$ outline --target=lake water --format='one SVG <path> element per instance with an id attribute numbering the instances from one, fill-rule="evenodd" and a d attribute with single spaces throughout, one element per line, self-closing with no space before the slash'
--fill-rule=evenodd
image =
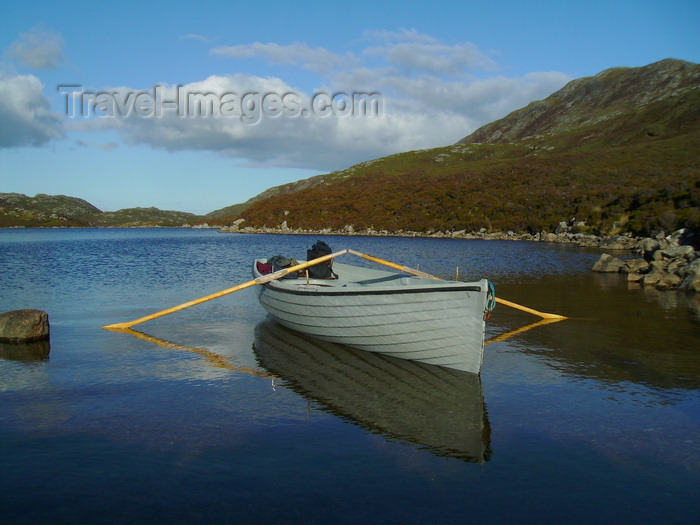
<path id="1" fill-rule="evenodd" d="M 3 523 L 616 523 L 691 523 L 700 518 L 700 301 L 692 296 L 629 287 L 623 278 L 589 272 L 601 252 L 540 243 L 358 237 L 322 237 L 335 250 L 351 248 L 449 278 L 458 266 L 462 280 L 491 279 L 500 297 L 544 311 L 566 315 L 574 319 L 542 326 L 487 344 L 481 377 L 381 357 L 307 339 L 268 321 L 251 288 L 139 325 L 141 336 L 99 329 L 106 324 L 128 321 L 249 280 L 252 257 L 283 254 L 302 260 L 316 237 L 226 234 L 209 231 L 170 229 L 0 230 L 0 311 L 36 307 L 50 313 L 51 348 L 0 345 L 0 510 Z M 534 316 L 499 305 L 487 324 L 487 338 L 496 338 L 538 320 Z M 342 262 L 365 262 L 347 254 Z"/>

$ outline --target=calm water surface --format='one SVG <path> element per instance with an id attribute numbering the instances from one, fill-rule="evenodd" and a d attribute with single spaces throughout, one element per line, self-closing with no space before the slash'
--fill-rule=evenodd
<path id="1" fill-rule="evenodd" d="M 250 280 L 250 259 L 279 253 L 301 259 L 316 237 L 219 234 L 211 231 L 157 229 L 135 230 L 76 230 L 0 230 L 0 311 L 37 307 L 50 313 L 51 347 L 0 345 L 0 509 L 5 523 L 201 523 L 479 523 L 691 523 L 700 517 L 700 301 L 689 296 L 631 288 L 617 276 L 601 276 L 588 271 L 600 252 L 534 243 L 347 237 L 323 238 L 335 249 L 352 248 L 449 278 L 459 266 L 462 279 L 490 278 L 502 298 L 576 319 L 537 327 L 502 340 L 498 337 L 538 319 L 499 305 L 487 325 L 487 345 L 481 377 L 394 360 L 304 338 L 268 321 L 251 288 L 138 326 L 142 334 L 117 333 L 99 329 L 106 324 L 130 320 Z M 346 254 L 344 262 L 361 262 Z"/>

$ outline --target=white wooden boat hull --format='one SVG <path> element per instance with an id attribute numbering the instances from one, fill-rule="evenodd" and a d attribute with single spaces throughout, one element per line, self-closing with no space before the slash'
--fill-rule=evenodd
<path id="1" fill-rule="evenodd" d="M 480 372 L 483 356 L 485 323 L 483 318 L 489 284 L 486 280 L 470 283 L 444 281 L 336 263 L 332 266 L 340 279 L 334 280 L 307 280 L 303 278 L 283 279 L 267 283 L 259 288 L 259 302 L 273 318 L 284 326 L 320 339 L 390 356 L 476 373 Z M 253 273 L 256 277 L 260 276 L 254 263 Z"/>

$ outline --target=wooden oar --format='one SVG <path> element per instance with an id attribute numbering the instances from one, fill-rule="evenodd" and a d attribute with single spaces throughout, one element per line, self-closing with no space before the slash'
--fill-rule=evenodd
<path id="1" fill-rule="evenodd" d="M 388 266 L 413 275 L 441 280 L 440 278 L 424 272 L 396 264 L 386 260 L 359 252 L 352 250 L 347 250 L 347 252 L 374 262 Z M 534 309 L 496 297 L 496 302 L 512 308 L 536 315 L 544 319 L 559 320 L 567 319 L 567 317 L 560 315 L 541 312 Z"/>
<path id="2" fill-rule="evenodd" d="M 517 304 L 507 300 L 496 297 L 496 302 L 503 305 L 529 313 L 539 316 L 544 319 L 553 320 L 564 320 L 569 318 L 558 314 L 554 314 L 541 312 L 525 306 Z"/>
<path id="3" fill-rule="evenodd" d="M 132 321 L 108 325 L 101 328 L 113 330 L 123 330 L 135 325 L 160 317 L 173 313 L 198 304 L 253 286 L 258 284 L 262 284 L 279 279 L 287 275 L 345 254 L 349 250 L 341 250 L 341 251 L 324 256 L 302 263 L 298 264 L 235 286 L 188 302 L 148 315 Z"/>
<path id="4" fill-rule="evenodd" d="M 348 249 L 347 252 L 352 254 L 377 263 L 396 269 L 400 271 L 422 277 L 435 279 L 440 280 L 439 278 L 427 273 L 414 269 L 404 266 L 363 253 L 350 249 Z"/>

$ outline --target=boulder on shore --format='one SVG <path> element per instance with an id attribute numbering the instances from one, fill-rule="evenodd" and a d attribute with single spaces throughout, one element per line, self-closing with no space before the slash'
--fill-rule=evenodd
<path id="1" fill-rule="evenodd" d="M 15 343 L 23 343 L 35 341 L 40 341 L 49 339 L 50 331 L 48 316 L 46 312 L 34 309 L 21 309 L 0 314 L 0 342 Z"/>

